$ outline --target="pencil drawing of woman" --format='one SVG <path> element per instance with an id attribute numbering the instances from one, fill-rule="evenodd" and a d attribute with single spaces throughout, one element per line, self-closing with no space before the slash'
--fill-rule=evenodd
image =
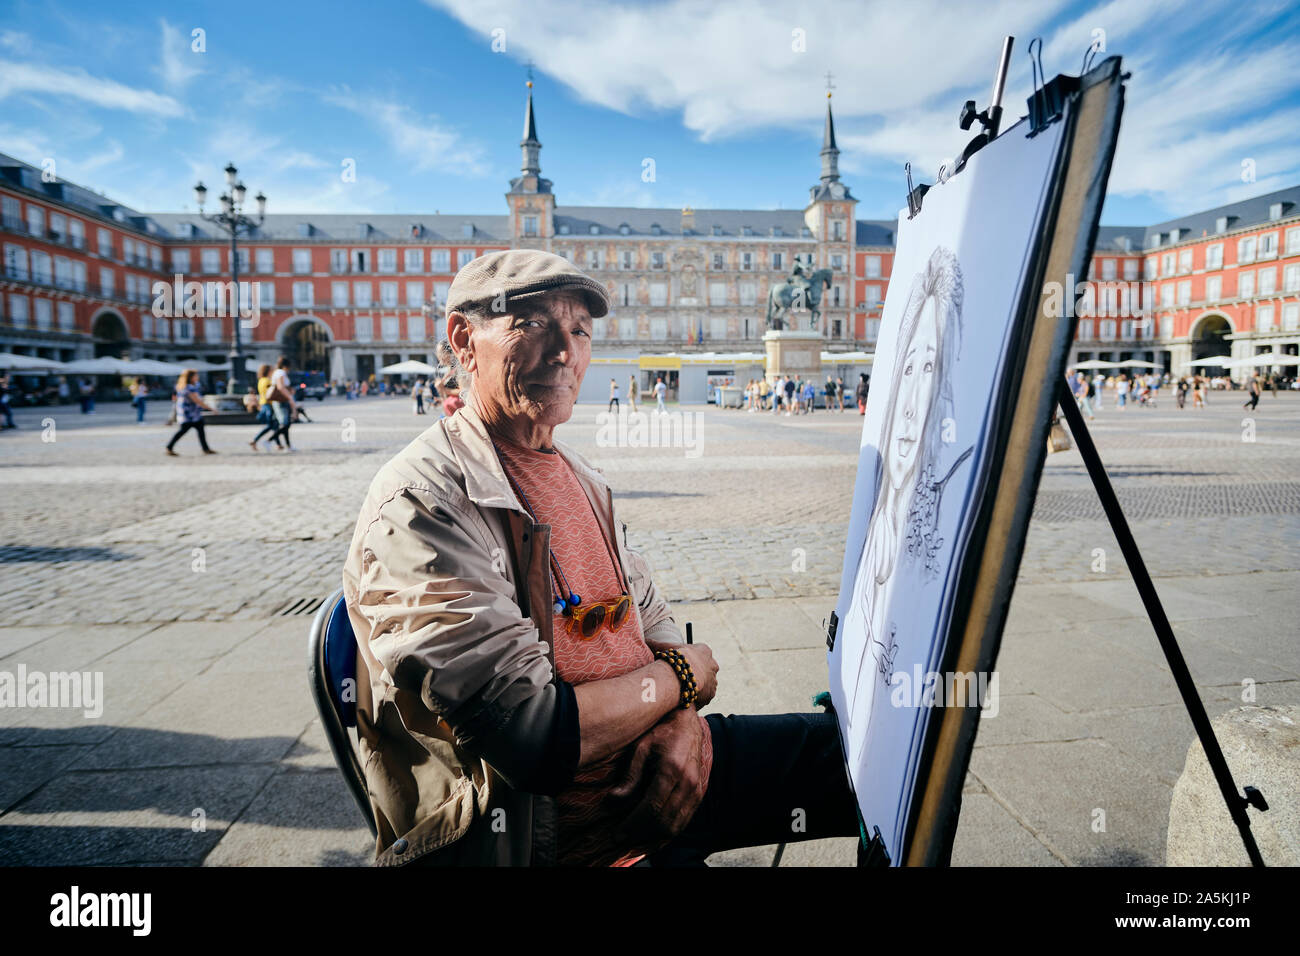
<path id="1" fill-rule="evenodd" d="M 848 724 L 858 753 L 864 745 L 874 696 L 878 688 L 887 687 L 897 649 L 889 613 L 899 557 L 923 563 L 917 582 L 935 578 L 942 542 L 938 537 L 939 501 L 943 486 L 970 453 L 970 448 L 942 471 L 939 457 L 945 446 L 945 428 L 952 430 L 952 375 L 960 344 L 963 297 L 961 266 L 952 252 L 939 246 L 931 254 L 924 269 L 913 280 L 900 325 L 889 395 L 878 444 L 876 492 L 856 579 L 854 597 L 846 611 L 844 674 L 857 676 L 846 681 Z"/>

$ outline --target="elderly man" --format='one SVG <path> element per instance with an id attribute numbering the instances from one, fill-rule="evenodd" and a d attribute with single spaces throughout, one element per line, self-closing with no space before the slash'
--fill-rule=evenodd
<path id="1" fill-rule="evenodd" d="M 820 714 L 743 717 L 698 714 L 715 694 L 717 665 L 705 644 L 686 645 L 642 558 L 626 548 L 606 481 L 584 458 L 554 440 L 554 428 L 569 419 L 590 359 L 592 321 L 609 311 L 607 290 L 556 255 L 518 249 L 481 256 L 460 270 L 448 293 L 447 332 L 466 406 L 424 432 L 379 471 L 362 508 L 343 575 L 348 608 L 359 646 L 358 715 L 363 763 L 378 826 L 378 864 L 492 865 L 695 863 L 721 849 L 858 832 L 833 718 Z"/>

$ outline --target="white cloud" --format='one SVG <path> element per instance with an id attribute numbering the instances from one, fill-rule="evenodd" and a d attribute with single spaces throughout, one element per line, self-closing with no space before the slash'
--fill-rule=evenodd
<path id="1" fill-rule="evenodd" d="M 371 122 L 385 135 L 393 149 L 419 171 L 438 169 L 461 174 L 482 175 L 486 168 L 481 147 L 464 139 L 457 131 L 440 125 L 435 117 L 422 117 L 406 106 L 380 96 L 356 93 L 344 87 L 323 96 L 325 102 L 352 112 Z"/>
<path id="2" fill-rule="evenodd" d="M 201 64 L 202 55 L 191 51 L 190 38 L 165 20 L 160 20 L 160 59 L 156 69 L 169 90 L 179 90 L 203 72 Z"/>
<path id="3" fill-rule="evenodd" d="M 173 117 L 183 115 L 184 111 L 179 102 L 169 96 L 127 86 L 117 81 L 95 77 L 78 68 L 59 68 L 0 60 L 0 101 L 16 93 L 21 93 L 77 99 L 98 107 L 154 116 Z"/>

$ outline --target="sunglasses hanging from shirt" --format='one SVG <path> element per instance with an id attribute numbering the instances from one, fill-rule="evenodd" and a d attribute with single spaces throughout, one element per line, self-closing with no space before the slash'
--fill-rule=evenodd
<path id="1" fill-rule="evenodd" d="M 548 548 L 549 563 L 552 581 L 556 587 L 553 594 L 553 612 L 564 616 L 568 621 L 568 632 L 580 634 L 583 639 L 592 639 L 603 625 L 611 631 L 617 631 L 627 619 L 631 606 L 629 589 L 602 530 L 601 537 L 609 555 L 616 578 L 625 582 L 624 592 L 613 601 L 582 603 L 581 596 L 572 590 L 553 550 Z M 493 441 L 505 475 L 535 524 L 540 523 L 526 495 L 506 466 L 500 447 Z"/>

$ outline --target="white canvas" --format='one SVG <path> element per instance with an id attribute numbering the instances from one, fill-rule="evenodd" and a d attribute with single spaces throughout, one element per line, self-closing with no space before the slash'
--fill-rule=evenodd
<path id="1" fill-rule="evenodd" d="M 882 319 L 860 449 L 859 466 L 836 613 L 839 621 L 829 660 L 830 684 L 849 770 L 868 835 L 878 826 L 893 864 L 899 864 L 926 725 L 934 711 L 922 704 L 927 676 L 937 670 L 947 638 L 953 591 L 965 553 L 978 553 L 983 543 L 970 540 L 969 522 L 987 464 L 985 446 L 997 382 L 1018 372 L 1005 367 L 1004 357 L 1064 124 L 1057 123 L 1029 139 L 1023 121 L 972 157 L 962 173 L 930 190 L 916 219 L 900 213 L 896 256 Z M 1030 388 L 1052 387 L 1046 382 L 1024 382 Z"/>

